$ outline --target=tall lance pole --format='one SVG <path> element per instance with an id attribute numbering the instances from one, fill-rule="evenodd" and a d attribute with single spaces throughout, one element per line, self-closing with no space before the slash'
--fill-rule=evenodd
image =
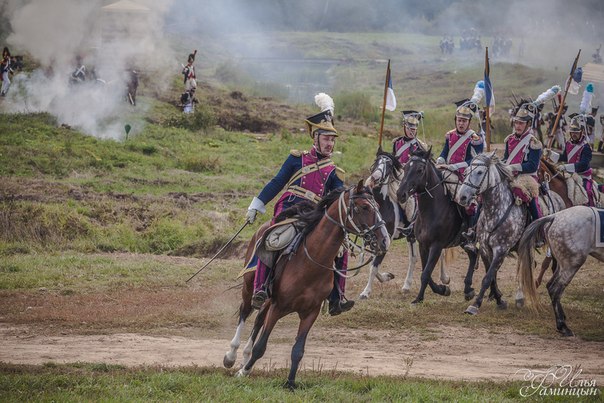
<path id="1" fill-rule="evenodd" d="M 382 147 L 382 140 L 384 121 L 385 111 L 387 96 L 388 85 L 390 78 L 390 59 L 388 59 L 388 63 L 387 68 L 385 83 L 382 108 L 381 121 L 378 141 L 379 149 L 383 148 Z"/>
<path id="2" fill-rule="evenodd" d="M 491 138 L 490 115 L 490 105 L 487 99 L 487 104 L 485 109 L 486 117 L 485 122 L 486 126 L 485 130 L 486 134 L 486 151 L 490 153 Z M 488 47 L 486 47 L 485 58 L 485 78 L 489 77 L 490 73 L 489 62 L 488 51 Z M 486 90 L 490 92 L 492 98 L 492 89 L 488 88 Z M 488 82 L 485 81 L 485 86 L 490 83 L 490 78 Z"/>
<path id="3" fill-rule="evenodd" d="M 573 63 L 569 77 L 566 83 L 565 90 L 562 99 L 558 108 L 558 113 L 557 113 L 554 125 L 553 125 L 550 133 L 548 133 L 548 144 L 547 148 L 550 149 L 553 141 L 554 132 L 558 126 L 561 116 L 563 108 L 563 105 L 565 105 L 565 100 L 577 66 L 581 51 L 580 49 Z"/>

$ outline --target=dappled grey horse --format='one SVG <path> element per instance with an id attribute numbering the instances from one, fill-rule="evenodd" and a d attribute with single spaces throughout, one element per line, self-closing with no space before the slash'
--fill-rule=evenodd
<path id="1" fill-rule="evenodd" d="M 527 223 L 528 208 L 523 204 L 516 204 L 510 184 L 514 178 L 510 169 L 493 152 L 476 156 L 472 161 L 466 172 L 466 176 L 458 193 L 460 204 L 467 204 L 478 196 L 482 195 L 482 207 L 476 230 L 481 258 L 485 266 L 486 274 L 482 282 L 481 289 L 474 301 L 465 312 L 469 314 L 477 314 L 481 305 L 487 288 L 491 287 L 490 296 L 495 298 L 497 305 L 501 310 L 507 308 L 507 303 L 502 299 L 502 294 L 497 285 L 497 273 L 508 253 L 515 248 Z M 565 208 L 562 199 L 556 194 L 551 192 L 550 197 L 554 205 L 553 210 L 557 211 Z M 516 296 L 516 306 L 522 306 L 524 302 L 524 296 L 519 291 Z M 547 207 L 546 201 L 541 201 L 541 205 Z"/>
<path id="2" fill-rule="evenodd" d="M 557 331 L 564 336 L 572 336 L 573 332 L 566 326 L 566 317 L 561 304 L 561 297 L 565 289 L 590 255 L 599 260 L 604 262 L 604 243 L 601 238 L 599 222 L 604 221 L 604 210 L 583 206 L 574 206 L 538 220 L 529 225 L 522 236 L 518 250 L 519 257 L 518 264 L 518 276 L 529 303 L 533 305 L 537 303 L 536 283 L 533 279 L 532 270 L 534 263 L 533 249 L 537 239 L 543 232 L 550 248 L 552 255 L 558 262 L 558 266 L 547 286 L 555 314 Z"/>
<path id="3" fill-rule="evenodd" d="M 387 230 L 392 240 L 404 238 L 408 241 L 409 260 L 406 278 L 402 288 L 403 293 L 409 293 L 413 278 L 413 273 L 417 258 L 417 249 L 413 231 L 413 222 L 417 213 L 417 204 L 414 197 L 410 198 L 403 204 L 398 203 L 396 193 L 400 185 L 402 174 L 402 166 L 395 155 L 378 149 L 375 160 L 371 168 L 371 173 L 365 182 L 365 186 L 372 188 L 381 215 L 386 224 Z M 371 295 L 373 283 L 376 277 L 380 283 L 391 281 L 395 276 L 391 272 L 379 273 L 379 267 L 386 255 L 380 255 L 373 259 L 370 273 L 366 287 L 360 295 L 360 299 L 367 299 Z M 450 280 L 445 271 L 444 259 L 440 259 L 440 279 L 443 284 L 449 284 Z"/>

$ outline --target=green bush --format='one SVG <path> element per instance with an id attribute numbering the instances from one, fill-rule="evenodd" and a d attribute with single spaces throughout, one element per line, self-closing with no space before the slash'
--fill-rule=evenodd
<path id="1" fill-rule="evenodd" d="M 334 101 L 337 106 L 337 115 L 345 118 L 361 120 L 367 123 L 380 121 L 380 111 L 371 102 L 370 96 L 365 93 L 359 92 L 345 92 L 335 96 L 335 100 Z"/>
<path id="2" fill-rule="evenodd" d="M 199 173 L 220 173 L 222 165 L 221 159 L 217 157 L 197 156 L 190 156 L 183 158 L 179 164 L 179 168 L 183 169 L 187 171 Z"/>
<path id="3" fill-rule="evenodd" d="M 203 105 L 198 105 L 196 108 L 194 113 L 188 114 L 180 113 L 169 118 L 164 121 L 163 125 L 166 126 L 187 129 L 193 131 L 204 130 L 216 124 L 216 118 L 210 109 Z"/>
<path id="4" fill-rule="evenodd" d="M 151 225 L 145 233 L 143 237 L 146 241 L 149 252 L 159 254 L 167 252 L 178 248 L 182 246 L 185 240 L 184 228 L 180 222 L 176 222 L 169 219 L 159 219 L 151 224 Z"/>

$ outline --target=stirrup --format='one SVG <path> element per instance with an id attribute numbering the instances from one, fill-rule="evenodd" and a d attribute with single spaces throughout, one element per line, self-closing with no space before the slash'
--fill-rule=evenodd
<path id="1" fill-rule="evenodd" d="M 336 316 L 344 312 L 346 312 L 353 308 L 355 301 L 349 300 L 343 302 L 340 300 L 333 302 L 330 301 L 329 306 L 329 314 L 332 316 Z"/>
<path id="2" fill-rule="evenodd" d="M 254 309 L 259 309 L 261 308 L 268 297 L 268 296 L 267 292 L 261 289 L 254 293 L 252 297 L 251 304 Z"/>

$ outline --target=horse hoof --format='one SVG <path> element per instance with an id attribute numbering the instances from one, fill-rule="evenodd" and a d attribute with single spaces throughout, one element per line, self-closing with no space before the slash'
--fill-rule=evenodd
<path id="1" fill-rule="evenodd" d="M 450 278 L 448 277 L 444 277 L 446 278 L 441 278 L 441 282 L 446 285 L 450 284 Z"/>
<path id="2" fill-rule="evenodd" d="M 395 278 L 394 274 L 390 273 L 384 273 L 382 274 L 377 276 L 379 282 L 381 283 L 388 282 Z"/>
<path id="3" fill-rule="evenodd" d="M 410 289 L 408 288 L 402 288 L 402 292 L 405 296 L 406 295 L 410 293 Z"/>
<path id="4" fill-rule="evenodd" d="M 472 290 L 471 291 L 467 293 L 466 292 L 464 296 L 466 301 L 468 301 L 472 300 L 475 296 L 475 292 L 476 291 Z"/>
<path id="5" fill-rule="evenodd" d="M 234 375 L 238 378 L 246 377 L 249 373 L 249 371 L 246 371 L 244 367 L 243 367 Z"/>
<path id="6" fill-rule="evenodd" d="M 451 295 L 451 291 L 449 286 L 445 285 L 444 286 L 444 290 L 443 295 L 445 296 L 449 296 Z"/>
<path id="7" fill-rule="evenodd" d="M 360 300 L 365 300 L 369 298 L 369 295 L 367 294 L 360 294 L 359 297 Z"/>
<path id="8" fill-rule="evenodd" d="M 497 308 L 500 310 L 506 310 L 508 307 L 508 305 L 506 301 L 502 300 L 497 304 Z"/>
<path id="9" fill-rule="evenodd" d="M 478 307 L 474 305 L 470 305 L 465 311 L 464 313 L 472 315 L 476 315 L 479 313 L 479 309 Z"/>
<path id="10" fill-rule="evenodd" d="M 225 368 L 232 368 L 235 362 L 235 359 L 231 359 L 227 356 L 230 354 L 226 353 L 223 359 L 223 364 Z"/>
<path id="11" fill-rule="evenodd" d="M 561 329 L 558 329 L 558 332 L 564 337 L 573 337 L 574 335 L 574 333 L 567 327 L 565 327 Z"/>
<path id="12" fill-rule="evenodd" d="M 524 299 L 525 298 L 520 298 L 522 299 L 517 299 L 515 303 L 517 308 L 523 308 L 525 304 Z"/>
<path id="13" fill-rule="evenodd" d="M 411 302 L 411 306 L 413 307 L 417 307 L 421 305 L 423 301 L 424 300 L 418 300 L 417 298 Z"/>

